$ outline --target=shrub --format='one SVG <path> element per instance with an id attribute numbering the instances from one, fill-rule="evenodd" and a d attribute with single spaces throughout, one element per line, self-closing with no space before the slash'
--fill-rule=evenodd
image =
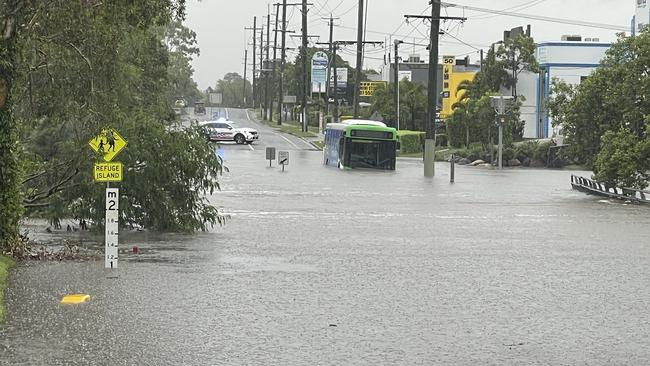
<path id="1" fill-rule="evenodd" d="M 533 155 L 534 159 L 543 161 L 546 164 L 548 164 L 548 154 L 550 147 L 554 144 L 551 142 L 544 142 L 538 144 L 534 154 Z"/>
<path id="2" fill-rule="evenodd" d="M 537 141 L 530 141 L 528 142 L 521 143 L 514 146 L 514 155 L 516 159 L 523 163 L 527 159 L 531 160 L 534 158 L 536 150 L 537 150 L 539 145 Z"/>
<path id="3" fill-rule="evenodd" d="M 398 132 L 398 136 L 400 143 L 400 153 L 418 153 L 423 152 L 424 147 L 425 133 L 417 131 L 399 130 Z"/>

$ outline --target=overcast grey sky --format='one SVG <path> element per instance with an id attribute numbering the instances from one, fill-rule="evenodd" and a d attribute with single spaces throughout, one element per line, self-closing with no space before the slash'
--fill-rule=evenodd
<path id="1" fill-rule="evenodd" d="M 252 26 L 254 16 L 258 16 L 258 26 L 266 23 L 267 5 L 275 3 L 262 0 L 188 0 L 186 25 L 196 32 L 201 55 L 193 61 L 195 79 L 202 90 L 213 85 L 228 72 L 243 73 L 243 60 L 245 46 L 249 48 L 249 58 L 252 54 L 252 46 L 245 45 L 252 42 L 252 32 L 243 28 Z M 442 36 L 440 42 L 440 55 L 468 55 L 475 60 L 479 57 L 475 48 L 487 48 L 492 43 L 501 39 L 504 30 L 531 23 L 532 34 L 536 41 L 558 41 L 563 34 L 579 34 L 585 37 L 596 37 L 603 41 L 615 41 L 617 31 L 562 24 L 449 8 L 443 10 L 443 14 L 468 17 L 467 22 L 445 22 L 440 26 L 467 45 L 449 36 Z M 635 10 L 636 0 L 447 0 L 447 2 L 476 7 L 500 10 L 513 8 L 509 11 L 573 20 L 622 26 L 628 28 Z M 430 13 L 427 0 L 367 0 L 367 29 L 366 40 L 371 41 L 385 41 L 392 37 L 427 44 L 428 24 L 414 20 L 407 24 L 404 20 L 404 14 Z M 335 21 L 334 38 L 341 40 L 356 40 L 357 0 L 310 0 L 314 5 L 310 7 L 308 27 L 310 35 L 319 35 L 321 43 L 328 41 L 328 30 L 327 21 L 320 18 L 331 15 L 341 18 Z M 380 47 L 367 46 L 364 68 L 379 68 L 383 63 L 385 51 Z M 289 21 L 288 29 L 300 33 L 301 23 L 299 7 L 290 7 L 287 13 Z M 402 46 L 401 54 L 418 53 L 425 57 L 427 52 L 423 47 Z M 342 51 L 342 56 L 354 66 L 354 45 Z M 299 38 L 287 37 L 288 47 L 296 47 L 301 43 Z M 289 58 L 293 60 L 296 51 L 289 51 Z M 292 0 L 287 3 L 299 3 L 299 0 Z"/>

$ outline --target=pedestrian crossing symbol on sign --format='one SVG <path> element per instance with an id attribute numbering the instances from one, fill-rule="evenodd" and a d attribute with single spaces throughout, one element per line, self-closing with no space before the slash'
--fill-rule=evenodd
<path id="1" fill-rule="evenodd" d="M 101 133 L 90 140 L 89 143 L 90 147 L 96 152 L 102 154 L 104 161 L 109 162 L 113 160 L 124 148 L 127 144 L 125 140 L 113 129 L 103 129 Z"/>

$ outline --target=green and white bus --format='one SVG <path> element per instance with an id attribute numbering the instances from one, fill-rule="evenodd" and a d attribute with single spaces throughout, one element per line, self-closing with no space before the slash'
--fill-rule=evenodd
<path id="1" fill-rule="evenodd" d="M 396 129 L 387 126 L 381 122 L 366 120 L 356 120 L 352 119 L 337 123 L 331 123 L 327 125 L 325 130 L 324 157 L 324 164 L 344 169 L 355 169 L 359 168 L 383 170 L 395 170 L 396 162 L 396 151 L 398 147 L 398 139 Z"/>

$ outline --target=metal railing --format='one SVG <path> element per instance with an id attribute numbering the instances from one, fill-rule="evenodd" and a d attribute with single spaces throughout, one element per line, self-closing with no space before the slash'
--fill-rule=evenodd
<path id="1" fill-rule="evenodd" d="M 623 187 L 613 187 L 597 181 L 572 174 L 571 177 L 571 183 L 573 188 L 580 191 L 591 194 L 612 198 L 635 202 L 638 203 L 646 203 L 650 204 L 650 192 L 641 190 Z"/>

